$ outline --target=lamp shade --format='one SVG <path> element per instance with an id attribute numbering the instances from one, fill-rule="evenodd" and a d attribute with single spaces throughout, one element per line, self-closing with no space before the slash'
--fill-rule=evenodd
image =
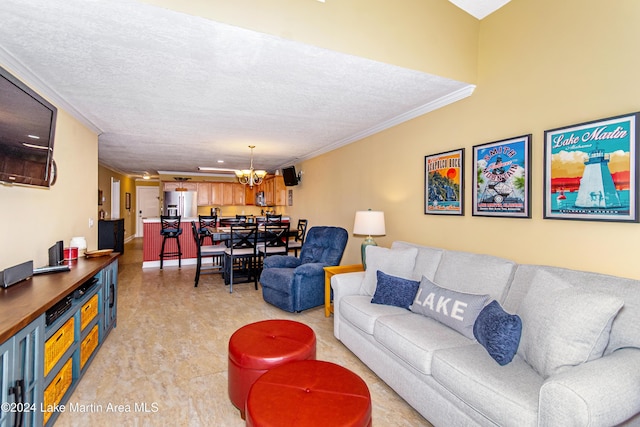
<path id="1" fill-rule="evenodd" d="M 386 234 L 385 227 L 384 212 L 367 210 L 368 211 L 357 211 L 355 217 L 353 233 L 355 234 L 373 236 L 381 236 Z"/>

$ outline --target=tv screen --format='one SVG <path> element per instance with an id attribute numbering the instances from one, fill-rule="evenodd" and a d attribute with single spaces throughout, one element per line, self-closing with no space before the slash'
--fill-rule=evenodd
<path id="1" fill-rule="evenodd" d="M 4 69 L 0 67 L 0 182 L 48 187 L 53 157 L 53 147 L 57 109 L 52 105 Z"/>
<path id="2" fill-rule="evenodd" d="M 289 167 L 286 167 L 282 169 L 282 173 L 284 180 L 285 186 L 294 186 L 298 184 L 298 179 L 294 165 Z"/>

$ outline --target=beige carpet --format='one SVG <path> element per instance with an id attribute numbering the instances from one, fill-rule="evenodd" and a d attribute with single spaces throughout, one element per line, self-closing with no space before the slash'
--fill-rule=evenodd
<path id="1" fill-rule="evenodd" d="M 309 325 L 317 334 L 317 358 L 340 364 L 361 376 L 369 387 L 373 404 L 373 424 L 379 426 L 431 426 L 428 422 L 409 406 L 338 341 L 333 337 L 332 318 L 325 318 L 322 306 L 296 315 L 285 312 L 264 302 L 260 291 L 256 291 L 252 284 L 238 284 L 231 295 L 218 274 L 202 275 L 198 289 L 192 286 L 196 266 L 167 267 L 163 270 L 141 268 L 141 238 L 128 244 L 120 261 L 117 327 L 111 332 L 68 402 L 76 405 L 73 413 L 70 404 L 58 419 L 55 426 L 241 426 L 246 425 L 227 396 L 227 346 L 229 337 L 236 329 L 250 322 L 275 318 L 293 319 Z M 317 414 L 329 420 L 331 414 Z"/>

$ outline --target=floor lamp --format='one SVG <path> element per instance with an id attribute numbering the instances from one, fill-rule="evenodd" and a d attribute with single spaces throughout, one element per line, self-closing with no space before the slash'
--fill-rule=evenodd
<path id="1" fill-rule="evenodd" d="M 361 246 L 361 255 L 363 267 L 366 269 L 366 246 L 378 246 L 372 236 L 380 236 L 385 235 L 385 227 L 384 212 L 380 211 L 374 211 L 370 210 L 364 211 L 357 211 L 355 217 L 353 233 L 355 234 L 367 236 Z"/>

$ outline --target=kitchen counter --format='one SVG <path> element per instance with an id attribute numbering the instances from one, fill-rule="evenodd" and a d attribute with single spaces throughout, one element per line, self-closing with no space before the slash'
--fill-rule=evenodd
<path id="1" fill-rule="evenodd" d="M 159 268 L 160 264 L 160 253 L 163 239 L 160 233 L 161 227 L 160 218 L 147 218 L 143 220 L 143 268 Z M 191 221 L 195 221 L 198 226 L 198 217 L 194 218 L 181 218 L 182 232 L 178 239 L 182 250 L 182 265 L 195 265 L 197 262 L 197 249 L 193 237 L 191 226 Z M 169 239 L 166 244 L 165 252 L 170 252 L 177 251 L 177 247 L 175 239 Z M 166 258 L 164 261 L 164 266 L 178 266 L 178 257 L 174 258 Z M 264 220 L 266 217 L 253 217 L 257 221 Z M 235 218 L 235 216 L 223 216 L 218 219 Z M 289 217 L 282 216 L 283 221 L 289 221 Z"/>

